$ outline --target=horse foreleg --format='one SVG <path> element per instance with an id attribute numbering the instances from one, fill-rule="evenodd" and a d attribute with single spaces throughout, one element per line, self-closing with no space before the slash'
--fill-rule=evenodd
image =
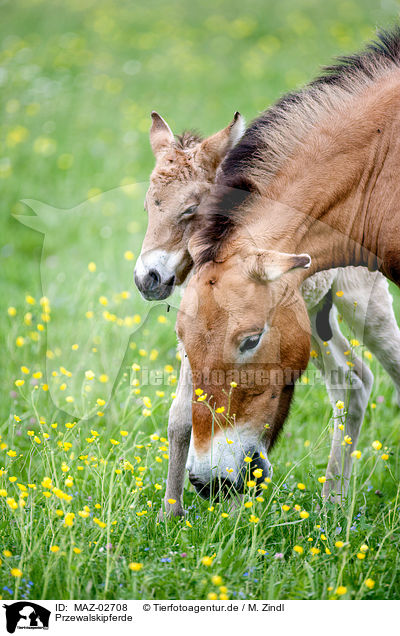
<path id="1" fill-rule="evenodd" d="M 183 491 L 187 457 L 190 443 L 192 423 L 192 384 L 190 374 L 190 366 L 186 354 L 182 350 L 182 360 L 179 379 L 175 398 L 171 404 L 168 423 L 169 459 L 167 481 L 163 507 L 158 518 L 163 519 L 164 514 L 178 516 L 183 516 L 185 512 L 183 506 Z M 171 499 L 176 503 L 170 503 Z"/>

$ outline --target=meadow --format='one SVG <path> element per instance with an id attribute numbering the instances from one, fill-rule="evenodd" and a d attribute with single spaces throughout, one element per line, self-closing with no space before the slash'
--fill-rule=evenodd
<path id="1" fill-rule="evenodd" d="M 332 411 L 324 386 L 314 380 L 313 370 L 299 383 L 290 417 L 271 456 L 274 476 L 258 495 L 250 485 L 239 510 L 231 511 L 229 502 L 201 501 L 187 481 L 184 498 L 187 517 L 158 522 L 168 465 L 167 418 L 179 371 L 174 330 L 178 293 L 168 303 L 143 302 L 133 283 L 133 268 L 147 224 L 142 202 L 153 163 L 148 138 L 152 108 L 163 114 L 175 132 L 194 127 L 208 135 L 228 124 L 237 109 L 249 120 L 283 93 L 311 79 L 333 56 L 353 51 L 373 36 L 376 25 L 391 26 L 399 13 L 398 1 L 336 0 L 325 4 L 316 0 L 249 1 L 207 0 L 197 4 L 176 0 L 167 2 L 3 0 L 0 4 L 0 97 L 1 275 L 0 286 L 1 379 L 0 428 L 0 594 L 3 599 L 137 599 L 392 599 L 400 597 L 399 407 L 389 377 L 359 342 L 351 346 L 374 371 L 375 381 L 361 436 L 347 500 L 340 507 L 320 501 L 332 430 Z M 393 288 L 396 312 L 400 320 L 400 292 Z M 31 216 L 20 224 L 16 216 Z"/>

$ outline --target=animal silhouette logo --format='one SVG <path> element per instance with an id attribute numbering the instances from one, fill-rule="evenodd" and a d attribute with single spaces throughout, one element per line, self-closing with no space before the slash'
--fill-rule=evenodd
<path id="1" fill-rule="evenodd" d="M 28 601 L 21 601 L 7 605 L 3 605 L 6 612 L 6 626 L 7 632 L 11 634 L 15 633 L 16 629 L 48 629 L 51 611 L 35 603 Z"/>

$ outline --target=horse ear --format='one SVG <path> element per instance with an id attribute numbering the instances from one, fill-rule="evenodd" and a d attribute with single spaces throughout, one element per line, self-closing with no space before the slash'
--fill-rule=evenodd
<path id="1" fill-rule="evenodd" d="M 292 270 L 301 268 L 308 269 L 311 264 L 311 257 L 307 254 L 290 254 L 267 250 L 254 253 L 249 256 L 245 259 L 247 273 L 250 277 L 263 281 L 261 282 L 273 281 L 279 278 L 284 274 Z"/>
<path id="2" fill-rule="evenodd" d="M 235 112 L 232 122 L 225 128 L 204 140 L 200 146 L 200 157 L 203 163 L 215 169 L 216 169 L 230 149 L 237 143 L 244 133 L 245 127 L 245 120 L 239 112 Z"/>
<path id="3" fill-rule="evenodd" d="M 150 130 L 150 142 L 153 153 L 156 158 L 159 153 L 168 149 L 172 144 L 174 140 L 174 136 L 170 128 L 166 122 L 156 111 L 152 111 L 151 115 L 152 119 L 152 124 Z"/>

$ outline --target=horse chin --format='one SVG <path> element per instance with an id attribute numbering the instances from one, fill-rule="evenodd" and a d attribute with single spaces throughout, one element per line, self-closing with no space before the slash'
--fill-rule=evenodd
<path id="1" fill-rule="evenodd" d="M 195 488 L 197 494 L 205 500 L 213 499 L 219 501 L 226 499 L 234 495 L 242 494 L 244 491 L 244 484 L 243 480 L 240 480 L 239 484 L 233 483 L 229 478 L 215 478 L 212 482 L 205 483 L 197 479 L 193 475 L 189 474 L 189 480 Z"/>

